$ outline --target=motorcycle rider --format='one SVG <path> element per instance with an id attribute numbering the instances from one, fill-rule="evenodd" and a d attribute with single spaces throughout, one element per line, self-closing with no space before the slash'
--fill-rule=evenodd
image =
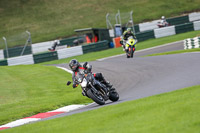
<path id="1" fill-rule="evenodd" d="M 54 40 L 52 48 L 48 48 L 49 51 L 55 51 L 56 47 L 60 44 L 60 40 L 58 39 L 56 40 Z"/>
<path id="2" fill-rule="evenodd" d="M 76 59 L 72 59 L 69 64 L 69 66 L 73 72 L 72 75 L 73 84 L 73 88 L 76 88 L 77 87 L 79 83 L 76 79 L 76 76 L 78 76 L 89 73 L 90 71 L 91 73 L 92 66 L 93 65 L 91 65 L 86 62 L 86 65 L 81 65 Z M 107 81 L 106 81 L 102 74 L 103 73 L 93 73 L 93 74 L 95 78 L 95 79 L 99 81 L 105 85 L 106 85 L 106 87 L 110 88 L 113 86 Z M 82 91 L 82 95 L 84 96 L 86 95 L 84 91 Z"/>
<path id="3" fill-rule="evenodd" d="M 160 22 L 159 23 L 160 27 L 165 27 L 169 25 L 167 21 L 166 20 L 165 16 L 162 16 Z"/>
<path id="4" fill-rule="evenodd" d="M 120 43 L 123 47 L 123 52 L 124 50 L 128 50 L 129 49 L 125 49 L 126 42 L 129 36 L 130 37 L 131 36 L 137 41 L 136 37 L 132 31 L 132 29 L 131 28 L 127 28 L 126 32 L 125 30 L 122 37 L 120 41 Z"/>

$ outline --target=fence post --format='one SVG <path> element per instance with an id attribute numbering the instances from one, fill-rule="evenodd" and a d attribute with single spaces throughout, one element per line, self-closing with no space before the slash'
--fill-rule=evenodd
<path id="1" fill-rule="evenodd" d="M 5 37 L 3 37 L 3 39 L 5 43 L 7 54 L 7 58 L 9 58 L 8 48 L 7 43 L 7 41 Z"/>
<path id="2" fill-rule="evenodd" d="M 25 32 L 29 35 L 29 36 L 27 40 L 21 53 L 21 57 L 23 54 L 25 49 L 29 42 L 31 45 L 31 33 L 28 31 Z"/>

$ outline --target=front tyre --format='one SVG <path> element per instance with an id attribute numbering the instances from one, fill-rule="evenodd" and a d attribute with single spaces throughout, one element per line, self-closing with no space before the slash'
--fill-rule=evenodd
<path id="1" fill-rule="evenodd" d="M 116 92 L 115 88 L 112 88 L 110 91 L 109 95 L 109 99 L 114 102 L 117 101 L 118 101 L 119 97 L 119 95 L 117 91 Z"/>
<path id="2" fill-rule="evenodd" d="M 127 58 L 131 58 L 130 57 L 127 53 Z"/>
<path id="3" fill-rule="evenodd" d="M 100 105 L 104 105 L 105 104 L 105 100 L 104 99 L 101 95 L 97 94 L 90 89 L 87 91 L 87 95 L 95 102 Z"/>
<path id="4" fill-rule="evenodd" d="M 134 54 L 133 48 L 132 46 L 130 52 L 130 57 L 133 58 L 133 52 Z"/>
<path id="5" fill-rule="evenodd" d="M 130 52 L 128 50 L 126 53 L 127 58 L 130 58 Z"/>

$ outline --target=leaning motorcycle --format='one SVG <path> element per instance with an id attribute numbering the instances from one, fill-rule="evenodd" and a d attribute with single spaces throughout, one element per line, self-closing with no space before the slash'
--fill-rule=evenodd
<path id="1" fill-rule="evenodd" d="M 105 85 L 99 81 L 95 79 L 93 74 L 90 71 L 88 74 L 84 74 L 81 76 L 77 77 L 77 79 L 76 79 L 79 83 L 82 89 L 85 93 L 88 98 L 90 98 L 95 102 L 100 105 L 104 105 L 107 100 L 109 99 L 114 102 L 114 101 L 118 101 L 119 97 L 119 95 L 116 90 L 115 88 L 109 88 L 105 86 L 107 85 Z M 70 83 L 68 83 L 69 86 Z M 67 81 L 69 82 L 71 81 Z"/>
<path id="2" fill-rule="evenodd" d="M 125 45 L 126 49 L 126 52 L 127 58 L 133 58 L 134 52 L 135 52 L 135 48 L 137 41 L 131 36 L 129 37 L 128 38 Z"/>
<path id="3" fill-rule="evenodd" d="M 160 28 L 167 27 L 171 25 L 167 22 L 163 22 L 165 23 L 158 22 L 157 26 Z"/>

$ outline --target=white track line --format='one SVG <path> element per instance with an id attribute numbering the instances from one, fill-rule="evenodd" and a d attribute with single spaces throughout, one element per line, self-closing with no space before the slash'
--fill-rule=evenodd
<path id="1" fill-rule="evenodd" d="M 67 71 L 67 72 L 72 74 L 73 72 L 70 70 L 66 68 L 57 66 L 56 67 L 64 70 Z"/>
<path id="2" fill-rule="evenodd" d="M 52 111 L 48 111 L 51 112 L 67 112 L 75 110 L 81 108 L 85 107 L 87 105 L 68 105 L 70 106 L 66 106 Z"/>
<path id="3" fill-rule="evenodd" d="M 18 126 L 22 125 L 35 121 L 42 120 L 39 118 L 29 118 L 25 119 L 20 119 L 9 123 L 4 125 L 0 126 L 0 128 L 3 127 L 9 127 L 9 128 Z"/>

